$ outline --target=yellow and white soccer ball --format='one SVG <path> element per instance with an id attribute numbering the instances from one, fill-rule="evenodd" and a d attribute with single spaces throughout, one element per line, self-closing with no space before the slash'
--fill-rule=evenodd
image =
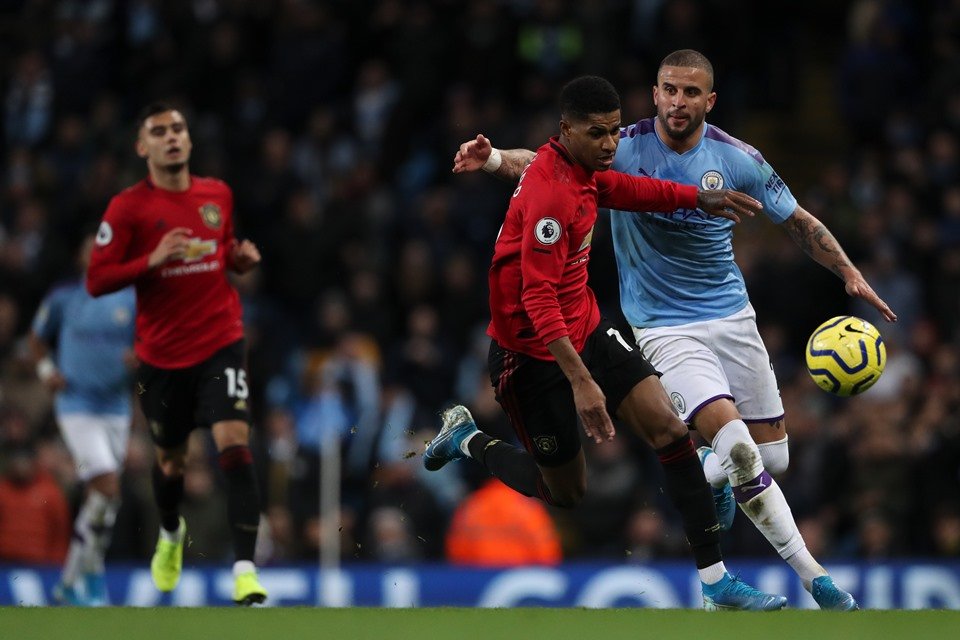
<path id="1" fill-rule="evenodd" d="M 886 348 L 882 337 L 874 325 L 858 317 L 846 315 L 833 317 L 817 327 L 808 340 L 805 357 L 808 371 L 813 380 L 821 389 L 838 396 L 852 396 L 864 392 L 877 382 L 883 372 L 886 362 Z"/>

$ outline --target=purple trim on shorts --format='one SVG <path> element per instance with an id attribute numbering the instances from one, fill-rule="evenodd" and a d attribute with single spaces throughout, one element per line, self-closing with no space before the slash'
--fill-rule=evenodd
<path id="1" fill-rule="evenodd" d="M 771 486 L 773 482 L 772 478 L 765 469 L 762 473 L 750 481 L 732 488 L 737 503 L 742 504 L 752 499 Z"/>
<path id="2" fill-rule="evenodd" d="M 724 398 L 730 399 L 732 401 L 734 400 L 733 396 L 726 394 L 721 394 L 708 399 L 703 402 L 690 412 L 686 422 L 690 426 L 693 422 L 694 416 L 707 405 L 717 400 Z"/>
<path id="3" fill-rule="evenodd" d="M 742 419 L 745 423 L 749 424 L 764 423 L 773 423 L 778 421 L 784 419 L 785 414 L 781 414 L 777 417 L 773 418 L 749 419 Z"/>

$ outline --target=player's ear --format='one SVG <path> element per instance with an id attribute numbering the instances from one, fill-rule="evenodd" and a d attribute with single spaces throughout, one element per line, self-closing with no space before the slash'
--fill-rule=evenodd
<path id="1" fill-rule="evenodd" d="M 708 96 L 706 103 L 706 112 L 709 113 L 715 105 L 717 95 L 716 92 L 711 92 Z"/>
<path id="2" fill-rule="evenodd" d="M 569 138 L 571 133 L 571 125 L 565 118 L 561 118 L 560 123 L 560 132 L 563 137 Z"/>
<path id="3" fill-rule="evenodd" d="M 138 137 L 135 143 L 135 150 L 138 156 L 139 157 L 145 159 L 148 155 L 148 151 L 145 145 L 139 137 Z"/>

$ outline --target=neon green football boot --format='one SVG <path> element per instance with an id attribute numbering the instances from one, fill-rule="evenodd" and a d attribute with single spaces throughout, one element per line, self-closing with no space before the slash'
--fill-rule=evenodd
<path id="1" fill-rule="evenodd" d="M 234 602 L 239 605 L 248 606 L 255 604 L 262 604 L 266 599 L 268 594 L 266 590 L 259 581 L 256 570 L 241 573 L 236 576 L 233 597 Z"/>
<path id="2" fill-rule="evenodd" d="M 180 516 L 179 527 L 176 533 L 177 542 L 168 540 L 161 534 L 158 539 L 155 552 L 151 561 L 151 574 L 155 585 L 160 592 L 171 592 L 177 585 L 181 576 L 182 566 L 184 541 L 186 532 L 186 526 L 184 518 Z"/>

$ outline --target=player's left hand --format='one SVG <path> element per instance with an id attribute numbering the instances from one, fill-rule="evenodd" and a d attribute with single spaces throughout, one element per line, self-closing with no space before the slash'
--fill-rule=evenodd
<path id="1" fill-rule="evenodd" d="M 740 216 L 752 217 L 763 209 L 762 203 L 747 194 L 738 191 L 727 189 L 715 189 L 711 190 L 699 189 L 697 199 L 697 207 L 711 215 L 725 218 L 740 223 Z"/>
<path id="2" fill-rule="evenodd" d="M 245 273 L 258 264 L 261 260 L 261 255 L 256 245 L 247 238 L 235 244 L 231 252 L 231 260 L 233 268 L 236 272 L 241 274 Z"/>
<path id="3" fill-rule="evenodd" d="M 897 322 L 897 316 L 891 309 L 875 292 L 862 276 L 858 273 L 845 282 L 845 289 L 848 295 L 855 297 L 861 298 L 879 311 L 886 321 L 891 322 Z"/>

